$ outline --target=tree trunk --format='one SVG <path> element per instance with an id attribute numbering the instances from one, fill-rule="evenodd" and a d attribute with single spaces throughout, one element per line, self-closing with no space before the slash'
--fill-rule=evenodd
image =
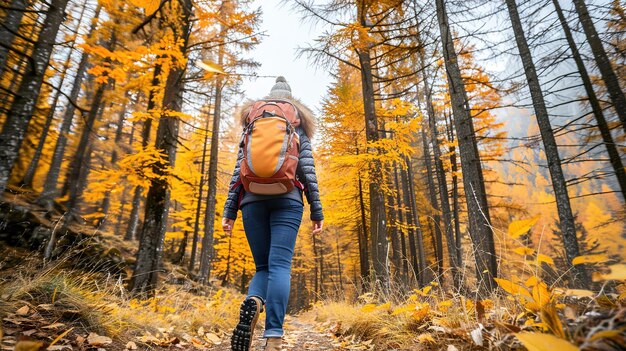
<path id="1" fill-rule="evenodd" d="M 71 57 L 74 51 L 76 41 L 73 41 L 65 58 L 60 75 L 60 81 L 54 92 L 53 100 L 50 106 L 40 138 L 34 154 L 21 182 L 24 187 L 32 188 L 34 176 L 38 166 L 48 133 L 53 121 L 58 101 L 61 94 L 61 90 L 67 77 L 67 72 L 71 63 Z M 73 34 L 78 35 L 82 22 L 86 6 L 82 6 L 81 10 L 76 28 Z"/>
<path id="2" fill-rule="evenodd" d="M 139 186 L 136 186 L 134 191 L 133 198 L 131 203 L 132 207 L 128 222 L 128 224 L 124 238 L 124 240 L 129 241 L 137 240 L 137 235 L 136 237 L 138 222 L 139 224 L 139 213 L 141 206 L 143 187 Z"/>
<path id="3" fill-rule="evenodd" d="M 579 249 L 574 219 L 571 208 L 564 175 L 561 166 L 561 162 L 556 141 L 552 129 L 548 113 L 534 64 L 522 26 L 515 0 L 506 0 L 509 13 L 518 48 L 523 64 L 532 100 L 544 147 L 556 200 L 561 230 L 566 253 L 568 266 L 574 273 L 573 286 L 581 288 L 588 287 L 589 279 L 583 265 L 572 265 L 572 260 L 579 255 Z"/>
<path id="4" fill-rule="evenodd" d="M 18 32 L 21 21 L 27 6 L 27 0 L 12 0 L 10 4 L 10 10 L 5 9 L 5 16 L 0 27 L 0 76 L 1 78 L 8 60 L 9 52 L 12 45 L 15 34 L 13 34 Z"/>
<path id="5" fill-rule="evenodd" d="M 573 0 L 579 20 L 585 33 L 588 42 L 591 48 L 596 63 L 606 87 L 614 108 L 625 131 L 626 131 L 626 99 L 624 93 L 619 84 L 618 78 L 614 71 L 610 61 L 602 44 L 602 41 L 597 32 L 587 8 L 584 0 Z"/>
<path id="6" fill-rule="evenodd" d="M 131 280 L 132 292 L 141 293 L 153 294 L 158 282 L 158 275 L 161 269 L 161 262 L 170 201 L 170 193 L 167 180 L 163 177 L 152 178 L 146 201 L 144 221 L 142 229 L 142 233 L 135 267 Z M 177 116 L 166 113 L 160 118 L 156 138 L 155 147 L 166 154 L 167 159 L 154 165 L 153 172 L 158 175 L 166 175 L 166 167 L 174 168 L 176 155 L 179 121 Z M 175 67 L 169 72 L 165 86 L 162 108 L 165 111 L 181 111 L 184 68 Z M 186 50 L 189 38 L 192 4 L 190 0 L 181 1 L 182 12 L 180 27 L 174 30 L 176 39 L 182 39 L 181 53 L 186 56 Z"/>
<path id="7" fill-rule="evenodd" d="M 143 190 L 144 190 L 142 186 L 137 186 L 133 196 L 131 213 L 129 219 L 129 221 L 124 239 L 128 241 L 137 239 L 136 231 L 139 221 L 139 213 L 141 206 L 141 202 Z M 151 85 L 154 88 L 150 90 L 146 111 L 150 111 L 156 108 L 155 93 L 156 89 L 159 87 L 160 83 L 159 79 L 162 68 L 160 64 L 157 64 L 154 69 Z M 149 144 L 152 126 L 152 119 L 150 118 L 144 120 L 141 134 L 142 138 L 142 148 L 145 149 Z"/>
<path id="8" fill-rule="evenodd" d="M 41 205 L 50 210 L 54 201 L 58 194 L 57 186 L 59 175 L 68 138 L 67 137 L 70 131 L 75 111 L 75 106 L 70 103 L 66 106 L 63 119 L 51 161 L 51 164 L 47 174 L 43 189 L 37 200 Z M 81 90 L 82 82 L 88 66 L 88 55 L 83 51 L 76 73 L 70 94 L 69 95 L 69 100 L 76 102 Z M 92 21 L 88 37 L 92 37 L 96 27 L 96 21 Z M 98 18 L 102 6 L 97 6 L 95 13 L 94 18 Z"/>
<path id="9" fill-rule="evenodd" d="M 357 172 L 358 182 L 358 187 L 359 207 L 361 220 L 361 224 L 358 236 L 359 253 L 360 263 L 360 270 L 362 281 L 361 283 L 370 283 L 370 261 L 369 248 L 368 244 L 369 240 L 367 226 L 366 210 L 364 202 L 362 179 L 360 171 Z M 357 143 L 356 154 L 358 157 L 359 153 L 358 144 Z"/>
<path id="10" fill-rule="evenodd" d="M 65 180 L 65 184 L 62 191 L 62 195 L 66 195 L 66 192 L 69 192 L 68 208 L 71 212 L 74 209 L 72 204 L 77 204 L 77 197 L 82 190 L 76 188 L 77 180 L 84 164 L 85 152 L 89 143 L 96 133 L 94 129 L 95 122 L 100 108 L 103 108 L 102 103 L 105 91 L 113 87 L 115 81 L 108 81 L 105 83 L 99 84 L 93 97 L 91 102 L 89 111 L 83 127 L 77 148 L 72 160 L 68 174 Z M 113 28 L 110 39 L 103 47 L 109 51 L 114 51 L 117 45 L 117 32 Z M 103 63 L 110 64 L 110 58 L 106 58 Z M 72 217 L 68 218 L 71 222 Z"/>
<path id="11" fill-rule="evenodd" d="M 384 194 L 378 182 L 383 179 L 382 166 L 378 160 L 373 160 L 370 169 L 369 180 L 370 202 L 370 226 L 372 245 L 372 258 L 374 277 L 374 281 L 379 289 L 386 294 L 389 290 L 389 271 L 387 261 L 388 243 L 386 229 L 387 224 Z M 368 143 L 374 142 L 380 139 L 378 132 L 378 121 L 376 115 L 370 49 L 368 45 L 364 45 L 357 50 L 360 66 L 366 130 L 366 139 Z M 366 1 L 357 1 L 357 17 L 361 26 L 367 29 L 368 25 L 366 6 Z M 376 150 L 368 150 L 372 153 L 379 152 Z M 360 38 L 365 42 L 369 39 Z"/>
<path id="12" fill-rule="evenodd" d="M 397 215 L 399 203 L 396 204 L 393 194 L 387 194 L 388 211 L 389 231 L 389 235 L 391 240 L 392 256 L 391 254 L 392 261 L 394 268 L 395 278 L 397 278 L 401 265 L 400 243 L 398 233 L 399 232 L 398 227 L 400 223 L 397 219 Z M 388 185 L 390 189 L 393 189 L 393 185 L 391 182 L 391 177 L 388 177 Z M 387 167 L 386 171 L 390 176 L 391 170 Z"/>
<path id="13" fill-rule="evenodd" d="M 402 168 L 401 171 L 401 178 L 404 202 L 408 208 L 407 219 L 409 246 L 409 251 L 411 259 L 411 271 L 415 280 L 419 282 L 420 272 L 418 260 L 418 251 L 416 243 L 415 227 L 416 229 L 415 221 L 410 192 L 411 192 L 408 179 L 408 173 L 406 169 Z"/>
<path id="14" fill-rule="evenodd" d="M 431 205 L 435 211 L 433 218 L 434 223 L 432 232 L 434 236 L 433 242 L 434 246 L 434 251 L 436 258 L 437 274 L 437 280 L 442 281 L 443 279 L 443 242 L 441 228 L 441 217 L 439 213 L 439 206 L 437 200 L 432 168 L 430 150 L 425 129 L 425 125 L 421 130 L 421 135 L 424 158 L 427 172 L 427 180 Z M 421 105 L 419 86 L 417 86 L 417 99 L 418 105 Z M 425 67 L 422 63 L 422 74 L 424 74 Z M 418 43 L 422 42 L 418 34 Z M 423 62 L 423 52 L 420 58 Z M 424 81 L 425 88 L 428 89 L 427 85 Z"/>
<path id="15" fill-rule="evenodd" d="M 609 155 L 610 161 L 616 175 L 623 199 L 626 201 L 626 171 L 622 162 L 620 154 L 617 148 L 597 97 L 593 88 L 593 85 L 589 76 L 587 70 L 581 57 L 568 24 L 562 10 L 558 0 L 553 0 L 553 2 L 567 41 L 571 51 L 586 92 L 595 118 L 605 146 Z"/>
<path id="16" fill-rule="evenodd" d="M 496 286 L 493 278 L 497 276 L 497 265 L 493 235 L 491 228 L 489 211 L 481 165 L 467 97 L 461 74 L 445 7 L 444 0 L 436 0 L 437 13 L 440 30 L 445 65 L 448 79 L 450 96 L 458 142 L 459 146 L 468 213 L 469 231 L 474 247 L 477 277 L 481 294 L 491 292 Z"/>
<path id="17" fill-rule="evenodd" d="M 122 139 L 125 117 L 126 113 L 126 109 L 122 109 L 118 114 L 118 118 L 117 127 L 114 139 L 114 145 L 113 150 L 111 154 L 111 159 L 110 163 L 112 169 L 118 161 L 118 155 L 117 148 L 120 143 Z M 102 218 L 99 221 L 99 226 L 105 225 L 111 203 L 111 191 L 106 191 L 101 207 Z"/>
<path id="18" fill-rule="evenodd" d="M 404 226 L 405 222 L 404 213 L 404 208 L 408 207 L 409 203 L 403 202 L 402 191 L 402 185 L 399 180 L 398 168 L 394 161 L 394 180 L 396 192 L 396 200 L 398 204 L 398 217 L 399 223 Z M 401 269 L 401 279 L 406 285 L 408 277 L 408 268 L 406 244 L 404 232 L 403 230 L 399 230 L 400 245 L 399 252 L 397 253 L 400 258 Z"/>
<path id="19" fill-rule="evenodd" d="M 461 267 L 463 267 L 462 245 L 461 240 L 462 236 L 460 228 L 460 214 L 459 191 L 458 170 L 456 148 L 453 143 L 448 150 L 450 155 L 452 191 L 452 216 L 454 224 L 454 238 L 456 254 L 456 259 L 458 263 L 459 271 L 459 284 L 458 289 L 462 289 L 463 285 Z M 448 135 L 448 140 L 455 140 L 455 137 L 452 116 L 448 119 L 444 112 L 444 118 L 446 122 L 446 126 Z"/>
<path id="20" fill-rule="evenodd" d="M 40 34 L 32 53 L 32 64 L 27 65 L 22 81 L 18 89 L 0 134 L 0 195 L 4 192 L 23 141 L 39 95 L 45 72 L 48 65 L 58 31 L 64 16 L 67 0 L 52 0 Z"/>
<path id="21" fill-rule="evenodd" d="M 16 89 L 23 83 L 24 73 L 28 65 L 32 65 L 32 61 L 28 58 L 32 58 L 35 47 L 31 44 L 35 43 L 40 34 L 42 27 L 38 25 L 42 17 L 46 15 L 42 8 L 36 17 L 38 21 L 30 25 L 28 29 L 24 28 L 24 33 L 20 33 L 25 43 L 23 48 L 18 52 L 14 52 L 13 56 L 10 48 L 8 57 L 0 76 L 5 81 L 9 81 L 8 88 L 0 90 L 0 117 L 4 118 L 8 113 L 14 100 L 16 93 Z M 15 44 L 12 43 L 11 48 L 13 48 Z M 18 32 L 21 29 L 18 25 Z"/>
<path id="22" fill-rule="evenodd" d="M 72 221 L 71 218 L 73 212 L 69 211 L 63 215 L 59 221 L 63 221 L 63 224 L 58 232 L 57 231 L 53 231 L 49 240 L 47 244 L 46 249 L 44 253 L 44 259 L 47 260 L 51 259 L 57 243 L 59 238 L 59 232 L 65 235 L 69 230 L 69 226 Z M 87 182 L 87 178 L 90 170 L 89 166 L 91 161 L 92 146 L 88 144 L 88 149 L 84 160 L 85 166 L 81 168 L 81 173 L 77 181 L 77 187 L 81 189 L 85 187 Z M 67 218 L 63 218 L 66 216 L 67 214 Z"/>
<path id="23" fill-rule="evenodd" d="M 417 241 L 418 275 L 418 285 L 421 287 L 426 284 L 426 272 L 425 270 L 427 266 L 424 246 L 423 233 L 421 228 L 421 224 L 419 220 L 419 214 L 417 210 L 417 204 L 415 194 L 414 178 L 411 159 L 407 156 L 405 156 L 405 162 L 407 166 L 406 173 L 408 184 L 408 192 L 410 203 L 410 207 L 415 227 L 415 232 Z"/>
<path id="24" fill-rule="evenodd" d="M 319 255 L 318 253 L 317 236 L 314 234 L 312 234 L 312 245 L 314 257 L 314 284 L 315 300 L 316 302 L 319 296 L 320 296 L 320 292 L 319 290 L 320 286 L 319 281 L 319 276 L 322 274 L 318 265 L 318 259 Z"/>
<path id="25" fill-rule="evenodd" d="M 199 237 L 199 229 L 202 206 L 203 192 L 203 187 L 206 180 L 204 176 L 205 172 L 206 159 L 208 140 L 208 130 L 210 118 L 208 114 L 206 118 L 205 129 L 205 139 L 204 139 L 202 156 L 201 165 L 201 174 L 199 187 L 198 194 L 198 200 L 196 210 L 195 221 L 192 242 L 192 246 L 188 270 L 189 275 L 194 271 L 197 251 L 197 245 Z"/>
<path id="26" fill-rule="evenodd" d="M 122 224 L 124 216 L 127 199 L 128 188 L 125 184 L 123 191 L 121 195 L 120 206 L 118 214 L 116 219 L 116 223 L 114 231 L 114 233 L 122 233 Z"/>
<path id="27" fill-rule="evenodd" d="M 319 293 L 321 298 L 324 299 L 327 297 L 325 289 L 325 277 L 327 273 L 324 270 L 325 265 L 324 262 L 324 249 L 323 242 L 322 240 L 318 240 L 318 245 L 319 245 L 317 250 L 318 254 L 319 270 L 320 288 Z M 314 243 L 315 241 L 315 237 L 317 236 L 314 236 Z"/>
<path id="28" fill-rule="evenodd" d="M 76 215 L 78 214 L 77 206 L 83 190 L 79 185 L 79 179 L 82 172 L 83 174 L 83 168 L 88 167 L 86 160 L 90 158 L 88 152 L 92 151 L 89 146 L 92 142 L 93 135 L 97 132 L 94 130 L 95 122 L 102 114 L 105 108 L 102 103 L 104 93 L 110 83 L 99 85 L 91 103 L 89 112 L 85 121 L 79 142 L 65 182 L 67 185 L 69 196 L 67 203 L 67 207 L 71 214 Z M 75 217 L 70 215 L 67 220 L 71 222 Z M 113 35 L 112 41 L 115 40 Z"/>
<path id="29" fill-rule="evenodd" d="M 222 282 L 222 286 L 228 286 L 228 282 L 230 278 L 231 263 L 232 249 L 232 239 L 233 233 L 232 229 L 229 233 L 228 244 L 228 248 L 226 262 L 226 268 L 224 276 Z"/>
<path id="30" fill-rule="evenodd" d="M 217 178 L 219 137 L 221 116 L 221 106 L 223 83 L 221 77 L 217 77 L 216 81 L 213 122 L 211 133 L 211 148 L 209 161 L 208 180 L 208 192 L 206 202 L 206 206 L 204 232 L 204 236 L 202 240 L 202 246 L 200 260 L 200 282 L 205 284 L 210 280 L 211 267 L 214 256 L 214 237 L 215 217 Z M 218 59 L 218 65 L 222 66 L 224 58 L 224 50 L 223 45 L 219 48 Z"/>
<path id="31" fill-rule="evenodd" d="M 445 237 L 448 250 L 449 262 L 452 273 L 454 286 L 457 291 L 462 287 L 463 281 L 461 269 L 461 262 L 459 258 L 460 247 L 456 243 L 455 236 L 453 232 L 452 223 L 453 220 L 451 215 L 447 181 L 440 148 L 431 91 L 431 86 L 425 72 L 422 72 L 424 90 L 425 94 L 431 143 L 433 151 L 435 171 L 441 204 Z"/>
<path id="32" fill-rule="evenodd" d="M 342 274 L 342 266 L 340 256 L 340 248 L 339 235 L 336 234 L 336 251 L 337 267 L 339 279 L 339 286 L 340 292 L 344 291 Z"/>
<path id="33" fill-rule="evenodd" d="M 435 249 L 438 280 L 442 280 L 444 271 L 443 262 L 443 242 L 441 228 L 441 219 L 439 206 L 437 198 L 435 185 L 433 177 L 434 177 L 431 161 L 430 150 L 424 125 L 421 132 L 425 161 L 427 172 L 427 178 L 429 193 L 429 198 L 432 206 L 435 212 L 433 216 L 433 223 L 435 239 L 436 244 Z"/>

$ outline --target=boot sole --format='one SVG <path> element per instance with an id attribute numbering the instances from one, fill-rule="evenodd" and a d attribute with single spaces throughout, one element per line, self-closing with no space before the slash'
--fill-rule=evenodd
<path id="1" fill-rule="evenodd" d="M 252 299 L 246 299 L 242 304 L 240 311 L 240 319 L 238 325 L 234 328 L 231 340 L 231 347 L 232 351 L 249 351 L 253 340 L 254 328 L 257 322 L 261 309 L 256 300 Z"/>

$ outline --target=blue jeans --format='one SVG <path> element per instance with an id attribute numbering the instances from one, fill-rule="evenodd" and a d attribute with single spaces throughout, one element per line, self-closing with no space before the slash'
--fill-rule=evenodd
<path id="1" fill-rule="evenodd" d="M 303 210 L 303 204 L 296 200 L 283 198 L 277 198 L 249 203 L 242 206 L 242 216 L 245 233 L 255 262 L 256 272 L 251 281 L 248 291 L 248 297 L 256 296 L 262 299 L 265 303 L 266 316 L 264 337 L 281 337 L 283 333 L 283 324 L 289 299 L 291 266 L 297 234 L 302 220 Z"/>

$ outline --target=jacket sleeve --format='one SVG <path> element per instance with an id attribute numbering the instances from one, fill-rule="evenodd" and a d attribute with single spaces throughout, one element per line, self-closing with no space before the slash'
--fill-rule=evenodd
<path id="1" fill-rule="evenodd" d="M 297 172 L 298 179 L 302 182 L 305 188 L 305 195 L 310 206 L 310 220 L 322 220 L 324 219 L 315 168 L 310 139 L 309 139 L 301 128 L 296 128 L 300 141 L 299 162 Z"/>
<path id="2" fill-rule="evenodd" d="M 240 144 L 239 148 L 237 160 L 235 166 L 231 179 L 228 190 L 228 196 L 224 208 L 223 217 L 235 220 L 237 217 L 237 213 L 239 209 L 239 197 L 241 192 L 243 188 L 242 184 L 235 186 L 240 179 L 240 166 L 244 155 L 243 153 L 243 149 Z"/>

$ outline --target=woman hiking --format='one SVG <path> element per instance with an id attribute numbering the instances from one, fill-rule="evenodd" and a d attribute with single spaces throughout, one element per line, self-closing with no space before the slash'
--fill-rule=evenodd
<path id="1" fill-rule="evenodd" d="M 240 320 L 233 332 L 231 343 L 232 351 L 250 351 L 255 325 L 261 312 L 266 311 L 265 330 L 265 351 L 280 351 L 282 346 L 283 326 L 289 297 L 291 265 L 297 235 L 303 216 L 303 193 L 310 206 L 310 216 L 314 235 L 322 231 L 323 216 L 310 140 L 314 133 L 315 123 L 313 112 L 292 96 L 291 89 L 284 77 L 278 77 L 268 96 L 264 100 L 248 102 L 241 110 L 242 138 L 225 205 L 222 226 L 225 231 L 231 231 L 239 209 L 241 209 L 244 229 L 255 263 L 256 271 L 250 283 L 247 295 L 240 308 Z"/>

